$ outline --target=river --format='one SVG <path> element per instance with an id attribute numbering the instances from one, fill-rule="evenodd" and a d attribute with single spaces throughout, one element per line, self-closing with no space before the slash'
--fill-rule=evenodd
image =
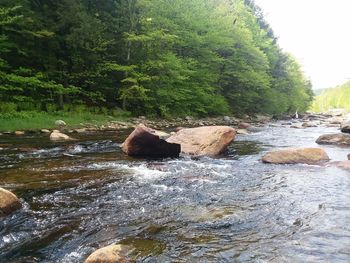
<path id="1" fill-rule="evenodd" d="M 350 262 L 350 172 L 329 166 L 295 165 L 272 165 L 260 163 L 261 156 L 269 150 L 282 147 L 297 147 L 316 146 L 315 141 L 320 134 L 337 132 L 336 128 L 319 127 L 303 129 L 291 129 L 277 123 L 260 128 L 250 135 L 239 135 L 226 154 L 217 158 L 183 156 L 176 159 L 147 160 L 127 157 L 121 152 L 120 145 L 130 131 L 97 133 L 77 135 L 78 141 L 62 143 L 49 142 L 48 135 L 0 136 L 0 145 L 4 150 L 0 151 L 0 186 L 15 192 L 24 204 L 24 208 L 0 220 L 0 262 L 83 262 L 89 254 L 101 247 L 116 243 L 132 245 L 137 249 L 133 256 L 137 262 Z M 333 160 L 345 160 L 350 149 L 332 146 L 322 146 Z"/>

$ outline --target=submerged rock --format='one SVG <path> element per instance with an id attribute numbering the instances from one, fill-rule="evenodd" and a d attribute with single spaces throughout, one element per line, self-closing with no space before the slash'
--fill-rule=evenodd
<path id="1" fill-rule="evenodd" d="M 319 164 L 323 162 L 329 161 L 329 158 L 327 154 L 323 149 L 317 148 L 302 148 L 298 149 L 291 148 L 285 149 L 273 151 L 266 154 L 261 158 L 264 163 L 285 164 L 294 164 L 298 163 L 309 164 Z"/>
<path id="2" fill-rule="evenodd" d="M 238 124 L 238 129 L 248 129 L 252 127 L 252 125 L 248 123 L 244 122 L 242 122 Z"/>
<path id="3" fill-rule="evenodd" d="M 336 162 L 334 163 L 336 167 L 348 170 L 350 170 L 350 160 L 348 160 L 346 161 Z"/>
<path id="4" fill-rule="evenodd" d="M 175 143 L 170 143 L 161 138 L 165 136 L 165 133 L 154 130 L 145 126 L 141 124 L 142 125 L 137 126 L 134 131 L 130 134 L 123 144 L 122 149 L 125 154 L 132 156 L 137 156 L 160 157 L 178 157 L 180 153 L 181 149 L 179 144 Z"/>
<path id="5" fill-rule="evenodd" d="M 54 130 L 50 135 L 50 140 L 55 141 L 61 141 L 70 140 L 74 140 L 74 139 L 67 135 L 62 133 L 57 130 Z"/>
<path id="6" fill-rule="evenodd" d="M 291 125 L 290 128 L 298 129 L 302 129 L 306 127 L 302 126 L 303 125 L 299 123 L 297 124 Z"/>
<path id="7" fill-rule="evenodd" d="M 311 127 L 317 127 L 318 125 L 314 122 L 304 122 L 303 124 L 302 122 L 302 127 L 308 128 Z"/>
<path id="8" fill-rule="evenodd" d="M 219 154 L 225 151 L 235 138 L 236 132 L 233 128 L 226 126 L 205 126 L 203 127 L 182 129 L 175 134 L 166 140 L 171 143 L 176 143 L 181 145 L 181 152 L 192 155 L 203 155 L 214 156 Z"/>
<path id="9" fill-rule="evenodd" d="M 331 134 L 321 135 L 316 141 L 316 143 L 321 144 L 326 144 L 345 145 L 350 145 L 350 134 L 344 134 L 338 133 L 340 134 Z"/>
<path id="10" fill-rule="evenodd" d="M 97 250 L 90 255 L 85 261 L 85 263 L 128 263 L 135 262 L 130 260 L 126 258 L 129 251 L 130 250 L 128 246 L 122 245 L 111 245 Z"/>
<path id="11" fill-rule="evenodd" d="M 3 216 L 9 215 L 11 213 L 21 208 L 22 206 L 19 200 L 16 195 L 15 195 L 11 192 L 2 188 L 0 188 L 0 217 Z"/>

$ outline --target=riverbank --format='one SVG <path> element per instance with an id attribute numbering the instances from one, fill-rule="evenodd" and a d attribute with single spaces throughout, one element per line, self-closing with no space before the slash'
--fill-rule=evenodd
<path id="1" fill-rule="evenodd" d="M 0 114 L 0 132 L 12 132 L 19 131 L 34 132 L 39 131 L 42 129 L 52 129 L 57 128 L 55 124 L 55 120 L 63 120 L 67 123 L 68 127 L 75 128 L 90 126 L 94 125 L 99 126 L 114 120 L 119 120 L 121 121 L 127 119 L 128 115 L 124 112 L 117 113 L 113 116 L 105 114 L 86 112 L 51 112 L 53 113 L 30 111 L 25 111 L 23 112 L 12 113 L 10 114 L 4 113 Z"/>
<path id="2" fill-rule="evenodd" d="M 105 114 L 95 114 L 88 112 L 81 113 L 59 112 L 55 113 L 35 112 L 21 112 L 21 113 L 9 115 L 0 115 L 0 133 L 12 134 L 21 133 L 35 133 L 44 130 L 51 130 L 59 128 L 63 131 L 68 132 L 77 132 L 110 131 L 122 129 L 132 128 L 141 123 L 156 129 L 165 129 L 171 127 L 189 127 L 213 125 L 237 125 L 241 122 L 265 123 L 271 120 L 271 116 L 260 115 L 252 116 L 246 116 L 238 118 L 231 116 L 225 116 L 201 118 L 196 118 L 189 116 L 182 118 L 178 117 L 165 119 L 153 118 L 146 118 L 145 116 L 133 117 L 129 117 L 125 112 L 121 112 L 113 116 Z M 66 125 L 58 127 L 55 122 L 62 119 Z"/>
<path id="3" fill-rule="evenodd" d="M 246 129 L 247 125 L 260 126 L 268 123 L 274 120 L 290 120 L 290 116 L 280 116 L 278 119 L 268 115 L 254 115 L 250 116 L 246 115 L 238 117 L 234 116 L 224 116 L 200 118 L 196 118 L 191 116 L 181 117 L 175 117 L 166 119 L 154 118 L 149 118 L 144 116 L 134 117 L 129 117 L 127 113 L 121 111 L 113 116 L 105 114 L 96 114 L 89 112 L 78 113 L 64 112 L 51 113 L 37 112 L 26 112 L 8 117 L 0 115 L 0 134 L 10 134 L 17 135 L 37 133 L 43 132 L 48 133 L 53 130 L 58 129 L 66 133 L 100 132 L 134 128 L 141 123 L 151 128 L 160 130 L 181 127 L 192 127 L 222 125 L 228 125 L 240 129 Z M 314 121 L 319 121 L 330 126 L 335 125 L 340 125 L 347 117 L 342 114 L 337 112 L 333 113 L 321 113 L 315 114 L 311 113 L 299 115 L 299 119 L 305 122 L 302 126 L 289 124 L 296 128 L 300 128 L 311 125 L 315 125 Z M 57 125 L 57 121 L 65 123 L 65 125 Z"/>

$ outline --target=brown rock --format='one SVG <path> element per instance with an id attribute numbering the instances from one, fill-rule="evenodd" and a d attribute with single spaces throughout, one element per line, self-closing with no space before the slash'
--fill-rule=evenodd
<path id="1" fill-rule="evenodd" d="M 334 127 L 338 128 L 339 126 L 339 124 L 325 124 L 326 127 Z"/>
<path id="2" fill-rule="evenodd" d="M 14 134 L 18 136 L 23 135 L 26 133 L 23 131 L 15 131 Z"/>
<path id="3" fill-rule="evenodd" d="M 161 139 L 159 135 L 163 136 L 165 134 L 161 134 L 156 131 L 141 124 L 135 128 L 135 129 L 128 137 L 123 144 L 122 148 L 123 152 L 131 156 L 137 156 L 160 157 L 178 157 L 181 149 L 179 144 L 174 143 L 170 143 L 162 139 Z"/>
<path id="4" fill-rule="evenodd" d="M 87 127 L 89 128 L 85 128 L 85 130 L 91 132 L 98 131 L 98 128 L 94 127 Z"/>
<path id="5" fill-rule="evenodd" d="M 236 132 L 233 128 L 226 126 L 206 126 L 202 127 L 194 128 L 189 128 L 183 129 L 178 132 L 167 139 L 168 142 L 181 144 L 181 152 L 192 155 L 205 155 L 214 156 L 219 154 L 225 151 L 229 145 L 235 138 Z"/>
<path id="6" fill-rule="evenodd" d="M 294 164 L 298 163 L 311 164 L 318 164 L 329 160 L 327 153 L 323 149 L 317 148 L 302 148 L 298 149 L 290 148 L 288 149 L 278 150 L 265 154 L 262 158 L 263 163 L 286 164 Z"/>
<path id="7" fill-rule="evenodd" d="M 2 188 L 0 188 L 0 217 L 8 215 L 16 210 L 20 209 L 22 206 L 19 200 L 16 195 L 15 195 L 11 192 Z"/>
<path id="8" fill-rule="evenodd" d="M 293 124 L 295 125 L 291 125 L 290 128 L 298 129 L 302 129 L 305 127 L 301 125 L 303 124 Z"/>
<path id="9" fill-rule="evenodd" d="M 181 130 L 185 128 L 183 127 L 177 127 L 173 130 L 176 132 L 180 131 Z"/>
<path id="10" fill-rule="evenodd" d="M 267 115 L 256 115 L 256 120 L 261 123 L 267 123 L 271 121 L 272 117 Z"/>
<path id="11" fill-rule="evenodd" d="M 238 124 L 238 129 L 247 129 L 251 127 L 252 125 L 248 123 L 244 122 L 242 122 Z"/>
<path id="12" fill-rule="evenodd" d="M 311 127 L 317 127 L 317 124 L 313 122 L 304 122 L 302 125 L 302 127 L 308 128 Z"/>
<path id="13" fill-rule="evenodd" d="M 50 133 L 50 130 L 46 129 L 41 129 L 40 132 L 43 133 Z"/>
<path id="14" fill-rule="evenodd" d="M 343 122 L 343 118 L 337 117 L 332 117 L 332 118 L 325 120 L 329 122 L 329 124 L 341 124 Z"/>
<path id="15" fill-rule="evenodd" d="M 55 141 L 59 141 L 74 140 L 74 139 L 67 135 L 62 133 L 57 130 L 54 130 L 50 135 L 50 140 Z"/>
<path id="16" fill-rule="evenodd" d="M 87 131 L 87 129 L 85 128 L 81 128 L 77 129 L 74 129 L 74 132 L 77 133 L 86 133 Z"/>
<path id="17" fill-rule="evenodd" d="M 124 245 L 111 245 L 97 250 L 90 255 L 85 261 L 85 263 L 129 263 L 134 262 L 127 259 L 126 260 L 126 255 L 127 255 L 129 251 L 129 247 Z"/>
<path id="18" fill-rule="evenodd" d="M 170 138 L 170 134 L 163 131 L 155 130 L 153 131 L 155 131 L 154 134 L 158 136 L 160 136 L 158 137 L 164 140 L 168 138 L 169 136 Z"/>
<path id="19" fill-rule="evenodd" d="M 236 132 L 237 134 L 244 135 L 249 135 L 249 132 L 245 129 L 237 129 Z"/>
<path id="20" fill-rule="evenodd" d="M 340 133 L 338 134 L 331 134 L 321 135 L 316 141 L 316 143 L 321 144 L 326 144 L 345 145 L 350 145 L 350 134 L 344 134 Z"/>

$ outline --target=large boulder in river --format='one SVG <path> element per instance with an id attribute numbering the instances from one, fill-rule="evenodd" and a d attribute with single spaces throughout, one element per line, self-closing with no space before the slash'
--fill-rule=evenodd
<path id="1" fill-rule="evenodd" d="M 50 134 L 50 140 L 55 141 L 61 141 L 74 140 L 74 139 L 67 135 L 60 132 L 61 131 L 55 130 Z"/>
<path id="2" fill-rule="evenodd" d="M 19 200 L 16 195 L 15 195 L 11 192 L 2 188 L 0 188 L 0 217 L 8 215 L 16 210 L 21 208 L 22 206 Z"/>
<path id="3" fill-rule="evenodd" d="M 284 164 L 295 164 L 299 163 L 308 164 L 319 164 L 323 162 L 329 161 L 329 158 L 327 154 L 323 149 L 317 148 L 302 148 L 298 149 L 292 148 L 288 148 L 290 149 L 285 149 L 273 151 L 266 154 L 262 158 L 263 163 Z"/>
<path id="4" fill-rule="evenodd" d="M 90 255 L 85 261 L 85 263 L 128 263 L 135 262 L 130 260 L 126 258 L 129 251 L 130 251 L 128 246 L 122 245 L 111 245 L 97 250 Z"/>
<path id="5" fill-rule="evenodd" d="M 325 144 L 344 145 L 350 145 L 350 134 L 343 134 L 339 133 L 337 134 L 331 134 L 321 135 L 316 141 L 316 143 L 321 144 Z"/>
<path id="6" fill-rule="evenodd" d="M 177 143 L 181 145 L 181 152 L 192 155 L 203 155 L 214 156 L 219 154 L 225 151 L 235 138 L 236 132 L 233 128 L 226 126 L 203 126 L 205 127 L 192 128 L 188 128 L 182 129 L 167 139 L 168 142 L 173 143 Z"/>
<path id="7" fill-rule="evenodd" d="M 122 149 L 125 154 L 132 156 L 157 157 L 178 157 L 180 153 L 181 149 L 180 144 L 168 142 L 162 138 L 165 134 L 147 127 L 141 124 L 142 125 L 137 126 L 133 132 L 129 135 L 123 144 Z"/>

